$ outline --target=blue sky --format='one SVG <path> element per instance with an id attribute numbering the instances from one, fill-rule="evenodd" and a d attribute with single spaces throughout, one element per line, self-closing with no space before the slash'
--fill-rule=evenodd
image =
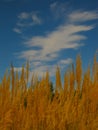
<path id="1" fill-rule="evenodd" d="M 75 61 L 77 54 L 81 55 L 83 62 L 83 68 L 85 69 L 89 63 L 92 63 L 94 54 L 98 52 L 98 0 L 0 0 L 0 76 L 3 76 L 5 70 L 10 68 L 10 63 L 14 63 L 15 70 L 21 70 L 21 66 L 29 59 L 31 68 L 30 69 L 30 74 L 34 72 L 41 76 L 48 69 L 52 77 L 55 73 L 55 69 L 58 64 L 61 68 L 62 76 L 69 64 Z"/>

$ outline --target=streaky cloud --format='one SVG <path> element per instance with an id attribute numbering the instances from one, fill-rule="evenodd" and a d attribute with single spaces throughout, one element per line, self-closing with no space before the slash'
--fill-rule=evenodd
<path id="1" fill-rule="evenodd" d="M 50 65 L 55 61 L 56 58 L 56 60 L 55 64 L 60 64 L 62 68 L 65 64 L 65 66 L 73 62 L 71 58 L 63 58 L 59 59 L 60 56 L 61 58 L 61 53 L 63 49 L 65 51 L 69 49 L 73 51 L 82 47 L 85 46 L 85 41 L 88 37 L 83 33 L 90 31 L 95 28 L 95 26 L 91 24 L 90 26 L 83 22 L 85 22 L 93 20 L 98 19 L 97 14 L 98 16 L 97 11 L 82 11 L 76 10 L 78 11 L 74 11 L 69 14 L 68 14 L 67 18 L 68 18 L 66 22 L 63 24 L 61 24 L 52 31 L 44 35 L 33 36 L 24 42 L 24 46 L 28 48 L 28 49 L 21 52 L 17 54 L 18 58 L 23 59 L 30 59 L 30 61 L 33 66 L 32 70 L 37 71 L 35 72 L 40 72 L 40 75 L 42 75 L 44 71 L 45 72 L 47 68 L 46 66 L 48 66 L 48 68 L 53 68 L 51 69 L 50 70 L 51 74 L 53 75 L 54 70 L 52 69 L 56 67 L 55 66 L 54 64 Z M 38 22 L 36 18 L 35 16 L 34 20 Z M 35 48 L 41 48 L 39 49 L 33 49 Z"/>

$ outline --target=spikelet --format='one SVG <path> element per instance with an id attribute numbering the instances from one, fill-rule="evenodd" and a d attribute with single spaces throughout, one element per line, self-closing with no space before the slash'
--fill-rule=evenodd
<path id="1" fill-rule="evenodd" d="M 74 95 L 74 91 L 75 85 L 74 87 L 75 82 L 75 78 L 74 69 L 74 65 L 72 63 L 72 71 L 71 69 L 69 77 L 70 79 L 70 86 L 69 90 L 70 92 L 69 91 L 71 97 L 72 96 Z"/>
<path id="2" fill-rule="evenodd" d="M 93 71 L 93 77 L 94 83 L 97 83 L 98 85 L 98 67 L 97 56 L 95 54 L 94 58 Z"/>
<path id="3" fill-rule="evenodd" d="M 27 61 L 26 68 L 26 81 L 28 84 L 29 74 L 29 61 Z"/>
<path id="4" fill-rule="evenodd" d="M 78 55 L 76 61 L 76 76 L 77 88 L 77 92 L 80 93 L 80 90 L 82 78 L 82 63 L 80 55 Z"/>
<path id="5" fill-rule="evenodd" d="M 62 89 L 61 77 L 60 73 L 60 69 L 61 68 L 57 67 L 56 72 L 56 92 L 60 92 Z"/>
<path id="6" fill-rule="evenodd" d="M 11 72 L 12 84 L 12 101 L 14 97 L 15 87 L 15 81 L 14 72 L 14 68 L 12 64 L 11 65 Z"/>
<path id="7" fill-rule="evenodd" d="M 26 90 L 26 79 L 24 66 L 23 65 L 22 70 L 20 80 L 21 88 L 22 86 L 22 91 L 25 92 Z"/>
<path id="8" fill-rule="evenodd" d="M 63 92 L 63 100 L 65 101 L 69 98 L 68 94 L 69 96 L 69 72 L 67 71 L 64 76 L 64 85 L 63 89 L 64 87 Z"/>

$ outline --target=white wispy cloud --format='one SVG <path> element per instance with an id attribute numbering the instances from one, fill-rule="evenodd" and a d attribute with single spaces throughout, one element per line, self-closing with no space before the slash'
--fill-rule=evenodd
<path id="1" fill-rule="evenodd" d="M 13 31 L 19 34 L 23 33 L 22 32 L 21 30 L 17 28 L 13 28 Z"/>
<path id="2" fill-rule="evenodd" d="M 51 77 L 55 75 L 56 67 L 56 65 L 51 65 L 45 64 L 47 65 L 40 65 L 39 67 L 35 67 L 33 70 L 32 68 L 31 75 L 34 73 L 34 74 L 38 75 L 38 77 L 46 76 L 45 75 L 47 70 L 48 72 L 49 70 L 49 73 Z"/>
<path id="3" fill-rule="evenodd" d="M 59 65 L 65 65 L 70 64 L 74 61 L 70 58 L 66 59 L 63 59 L 58 62 Z"/>
<path id="4" fill-rule="evenodd" d="M 62 49 L 76 49 L 83 45 L 83 43 L 79 41 L 85 40 L 86 38 L 85 36 L 77 34 L 78 33 L 82 31 L 87 31 L 93 29 L 93 26 L 73 25 L 65 25 L 58 27 L 56 30 L 50 33 L 45 36 L 40 36 L 34 37 L 27 41 L 25 43 L 26 46 L 31 48 L 36 47 L 41 47 L 41 49 L 37 50 L 31 49 L 33 50 L 28 50 L 24 51 L 19 54 L 19 58 L 29 59 L 32 63 L 34 66 L 35 73 L 39 71 L 39 75 L 44 74 L 42 73 L 46 71 L 45 66 L 43 66 L 44 62 L 46 65 L 46 66 L 52 61 L 59 57 L 60 55 L 60 51 L 62 51 Z M 67 61 L 67 58 L 64 62 L 64 60 L 59 61 L 60 65 L 66 65 L 71 63 L 71 61 L 69 58 Z M 54 72 L 53 70 L 49 72 L 51 73 L 55 73 Z M 52 68 L 54 67 L 49 66 Z M 52 75 L 54 74 L 50 74 Z M 37 61 L 39 62 L 36 62 Z"/>
<path id="5" fill-rule="evenodd" d="M 48 72 L 49 70 L 49 73 L 51 77 L 55 75 L 57 65 L 59 65 L 61 69 L 65 69 L 63 68 L 66 67 L 66 66 L 71 64 L 71 63 L 74 61 L 70 58 L 61 60 L 56 64 L 49 65 L 47 64 L 45 65 L 40 62 L 36 62 L 38 66 L 35 66 L 33 71 L 33 68 L 32 71 L 32 75 L 34 73 L 38 75 L 40 77 L 45 76 L 47 70 Z M 34 61 L 34 63 L 35 63 L 35 62 Z"/>
<path id="6" fill-rule="evenodd" d="M 98 19 L 98 11 L 85 11 L 80 10 L 72 12 L 69 16 L 69 20 L 72 22 L 85 22 L 86 20 L 86 22 L 91 20 Z"/>
<path id="7" fill-rule="evenodd" d="M 60 25 L 57 27 L 52 31 L 43 36 L 33 36 L 24 43 L 25 47 L 30 48 L 18 54 L 18 58 L 30 59 L 31 63 L 34 65 L 32 69 L 40 75 L 42 75 L 44 71 L 45 72 L 48 67 L 50 70 L 51 75 L 53 75 L 54 69 L 52 68 L 55 68 L 54 61 L 56 60 L 55 64 L 60 64 L 61 66 L 65 65 L 65 66 L 73 62 L 71 58 L 64 59 L 58 58 L 61 57 L 61 51 L 64 50 L 70 49 L 74 50 L 79 48 L 85 45 L 85 41 L 87 38 L 83 33 L 84 32 L 86 32 L 91 30 L 96 27 L 92 25 L 90 25 L 88 26 L 87 24 L 83 23 L 80 22 L 80 19 L 85 22 L 93 20 L 98 18 L 97 16 L 97 12 L 95 11 L 85 11 L 81 12 L 77 10 L 77 11 L 72 12 L 66 17 L 68 18 L 65 24 Z M 52 63 L 50 62 L 54 62 L 53 63 L 52 65 L 48 65 Z M 40 48 L 38 49 L 32 49 L 34 48 Z M 53 8 L 52 6 L 53 9 L 55 5 L 53 6 L 52 4 Z M 78 23 L 78 24 L 75 23 L 79 22 Z M 83 19 L 84 17 L 84 21 Z M 81 31 L 82 33 L 80 33 Z"/>
<path id="8" fill-rule="evenodd" d="M 26 12 L 23 12 L 19 14 L 18 17 L 19 19 L 23 20 L 24 19 L 28 19 L 30 16 L 30 14 Z"/>
<path id="9" fill-rule="evenodd" d="M 58 19 L 59 18 L 60 18 L 65 15 L 66 12 L 68 8 L 67 9 L 68 3 L 63 2 L 63 3 L 56 1 L 57 2 L 52 2 L 54 3 L 50 4 L 50 10 L 54 16 L 54 18 Z"/>
<path id="10" fill-rule="evenodd" d="M 35 24 L 41 24 L 42 22 L 42 21 L 36 14 L 32 14 L 32 19 Z"/>
<path id="11" fill-rule="evenodd" d="M 19 20 L 18 25 L 18 27 L 20 22 L 22 24 L 27 23 L 27 25 L 30 25 L 29 23 L 33 23 L 31 25 L 33 25 L 38 24 L 38 25 L 42 23 L 42 19 L 40 17 L 38 12 L 37 11 L 33 12 L 28 12 L 30 13 L 26 12 L 23 12 L 18 15 Z"/>
<path id="12" fill-rule="evenodd" d="M 93 26 L 74 25 L 61 25 L 63 26 L 59 26 L 57 29 L 50 33 L 45 36 L 39 36 L 33 37 L 26 42 L 25 43 L 26 46 L 31 47 L 39 47 L 42 49 L 36 50 L 29 50 L 21 52 L 21 55 L 18 57 L 27 58 L 31 58 L 32 56 L 33 60 L 43 60 L 47 61 L 55 59 L 58 55 L 59 52 L 63 49 L 75 49 L 81 46 L 83 46 L 83 43 L 79 42 L 86 39 L 86 37 L 82 35 L 76 33 L 78 33 L 83 31 L 87 31 L 93 29 Z M 53 53 L 53 57 L 52 55 Z"/>
<path id="13" fill-rule="evenodd" d="M 25 30 L 29 27 L 37 25 L 41 25 L 43 21 L 42 20 L 39 14 L 39 12 L 35 11 L 36 12 L 32 11 L 34 12 L 22 12 L 18 15 L 17 19 L 18 18 L 16 25 L 16 27 L 12 30 L 17 33 L 23 32 L 20 30 Z"/>
<path id="14" fill-rule="evenodd" d="M 98 19 L 98 9 L 97 11 L 95 10 L 93 11 L 89 10 L 91 11 L 84 10 L 80 9 L 82 10 L 77 10 L 73 11 L 70 13 L 71 8 L 70 7 L 69 5 L 71 4 L 67 2 L 68 3 L 62 2 L 64 3 L 60 2 L 56 2 L 58 1 L 54 2 L 51 4 L 50 5 L 50 9 L 52 12 L 54 16 L 54 17 L 59 18 L 61 19 L 63 16 L 63 19 L 66 18 L 70 20 L 67 22 L 83 22 L 91 20 Z"/>

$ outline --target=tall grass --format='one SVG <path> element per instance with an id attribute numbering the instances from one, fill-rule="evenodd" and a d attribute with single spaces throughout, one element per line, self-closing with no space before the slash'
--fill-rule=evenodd
<path id="1" fill-rule="evenodd" d="M 81 57 L 77 55 L 76 63 L 76 67 L 72 66 L 65 74 L 64 79 L 64 84 L 62 84 L 61 80 L 60 71 L 59 67 L 57 67 L 56 74 L 56 80 L 55 87 L 53 87 L 49 77 L 49 72 L 46 72 L 46 76 L 44 76 L 39 82 L 37 76 L 33 75 L 32 78 L 30 86 L 28 88 L 29 69 L 29 65 L 27 62 L 26 71 L 25 71 L 23 66 L 21 74 L 20 76 L 17 72 L 14 72 L 14 68 L 15 67 L 11 66 L 11 71 L 10 73 L 6 72 L 0 84 L 0 130 L 98 130 L 98 64 L 95 56 L 94 61 L 93 69 L 89 69 L 91 68 L 89 66 L 85 73 L 83 76 L 82 69 L 82 64 Z"/>

